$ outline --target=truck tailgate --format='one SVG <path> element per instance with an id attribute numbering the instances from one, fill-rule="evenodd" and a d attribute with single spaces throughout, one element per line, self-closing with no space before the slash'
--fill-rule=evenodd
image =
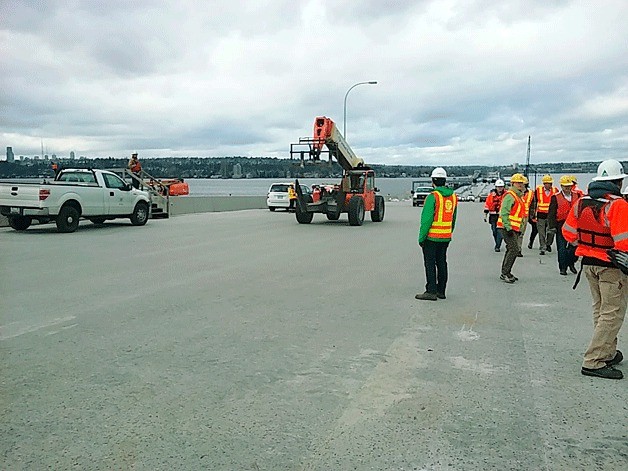
<path id="1" fill-rule="evenodd" d="M 39 208 L 41 205 L 39 198 L 40 185 L 36 184 L 8 183 L 0 183 L 0 206 L 35 208 Z"/>

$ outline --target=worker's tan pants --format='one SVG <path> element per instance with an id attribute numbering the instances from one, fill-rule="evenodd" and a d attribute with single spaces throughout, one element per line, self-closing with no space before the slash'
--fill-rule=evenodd
<path id="1" fill-rule="evenodd" d="M 588 280 L 593 300 L 593 315 L 594 333 L 590 344 L 584 356 L 583 367 L 587 368 L 596 369 L 606 366 L 605 362 L 615 357 L 617 346 L 617 337 L 625 317 L 628 301 L 628 276 L 624 274 L 617 268 L 584 265 L 584 272 Z"/>

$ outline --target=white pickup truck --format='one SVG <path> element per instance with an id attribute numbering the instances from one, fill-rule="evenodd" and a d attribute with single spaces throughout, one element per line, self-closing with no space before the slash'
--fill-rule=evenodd
<path id="1" fill-rule="evenodd" d="M 89 169 L 68 169 L 60 172 L 54 180 L 40 183 L 12 182 L 0 182 L 0 214 L 7 216 L 9 224 L 13 229 L 20 231 L 26 230 L 34 220 L 44 223 L 55 221 L 59 232 L 73 232 L 77 229 L 81 216 L 96 224 L 101 224 L 106 220 L 118 218 L 130 218 L 132 225 L 144 225 L 148 221 L 151 204 L 149 193 L 134 189 L 115 173 L 103 170 Z"/>

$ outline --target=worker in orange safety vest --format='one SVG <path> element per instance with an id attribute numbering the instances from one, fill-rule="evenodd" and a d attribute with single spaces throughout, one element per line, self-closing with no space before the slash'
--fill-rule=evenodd
<path id="1" fill-rule="evenodd" d="M 552 195 L 557 193 L 558 189 L 553 186 L 553 178 L 547 173 L 542 179 L 542 184 L 535 189 L 534 200 L 535 214 L 537 221 L 537 228 L 539 237 L 540 249 L 539 254 L 544 255 L 546 251 L 551 252 L 551 246 L 553 242 L 553 234 L 548 233 L 547 216 L 549 211 L 549 207 Z"/>
<path id="2" fill-rule="evenodd" d="M 575 254 L 575 246 L 568 244 L 562 233 L 562 227 L 571 209 L 577 202 L 580 198 L 582 193 L 577 193 L 573 191 L 573 181 L 570 176 L 565 175 L 560 178 L 561 191 L 552 196 L 548 216 L 548 231 L 555 235 L 556 239 L 559 273 L 562 275 L 567 275 L 567 268 L 573 273 L 577 273 L 575 266 L 578 258 Z"/>
<path id="3" fill-rule="evenodd" d="M 486 223 L 488 215 L 488 221 L 491 226 L 492 233 L 495 245 L 494 246 L 494 252 L 500 252 L 502 241 L 502 236 L 501 232 L 497 227 L 497 222 L 499 215 L 500 204 L 505 192 L 505 182 L 501 179 L 497 179 L 495 183 L 495 188 L 491 190 L 485 202 L 484 211 L 485 215 L 484 220 Z"/>
<path id="4" fill-rule="evenodd" d="M 609 249 L 615 249 L 624 254 L 628 251 L 628 202 L 622 198 L 621 191 L 623 179 L 627 177 L 620 162 L 610 158 L 599 165 L 596 176 L 588 187 L 588 196 L 583 197 L 572 207 L 562 228 L 562 234 L 569 243 L 577 245 L 575 254 L 582 257 L 582 268 L 588 281 L 593 299 L 593 318 L 594 330 L 592 340 L 584 355 L 581 371 L 583 375 L 612 379 L 623 379 L 623 373 L 613 367 L 623 360 L 623 355 L 617 348 L 617 337 L 625 317 L 628 301 L 628 276 L 612 262 L 608 253 Z"/>
<path id="5" fill-rule="evenodd" d="M 447 173 L 444 168 L 438 167 L 433 170 L 431 176 L 434 189 L 425 199 L 417 241 L 423 252 L 426 281 L 425 293 L 415 295 L 415 299 L 435 301 L 439 299 L 446 299 L 446 287 L 448 279 L 447 251 L 455 225 L 457 210 L 457 196 L 452 189 L 446 186 Z"/>
<path id="6" fill-rule="evenodd" d="M 128 167 L 130 171 L 134 174 L 136 178 L 132 178 L 132 186 L 137 189 L 139 189 L 140 185 L 141 172 L 142 168 L 141 164 L 138 159 L 138 153 L 132 153 L 131 157 L 128 163 Z"/>
<path id="7" fill-rule="evenodd" d="M 500 279 L 507 283 L 513 283 L 519 280 L 512 273 L 512 268 L 519 253 L 519 244 L 518 240 L 522 230 L 522 222 L 527 213 L 526 207 L 522 198 L 525 190 L 525 184 L 529 181 L 523 174 L 517 173 L 510 178 L 511 188 L 507 191 L 502 201 L 497 226 L 502 232 L 503 238 L 506 245 L 506 252 L 503 257 Z"/>

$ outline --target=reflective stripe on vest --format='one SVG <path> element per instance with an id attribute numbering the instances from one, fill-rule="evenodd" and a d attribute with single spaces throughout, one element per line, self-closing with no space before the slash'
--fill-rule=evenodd
<path id="1" fill-rule="evenodd" d="M 523 199 L 524 205 L 524 213 L 522 217 L 527 218 L 529 214 L 529 210 L 534 196 L 534 192 L 530 190 L 528 190 L 523 196 L 522 201 Z"/>
<path id="2" fill-rule="evenodd" d="M 550 190 L 549 196 L 545 194 L 545 190 L 543 186 L 538 186 L 536 189 L 537 208 L 537 212 L 548 213 L 551 199 L 551 196 L 557 193 L 558 190 L 554 187 Z"/>
<path id="3" fill-rule="evenodd" d="M 579 201 L 575 215 L 578 221 L 577 228 L 578 244 L 589 247 L 601 251 L 602 258 L 605 258 L 605 251 L 614 247 L 614 241 L 611 235 L 610 225 L 607 216 L 607 212 L 610 205 L 611 201 L 607 199 L 594 199 L 590 197 L 584 197 Z"/>
<path id="4" fill-rule="evenodd" d="M 457 204 L 457 196 L 454 192 L 449 196 L 445 197 L 437 191 L 433 191 L 435 202 L 434 219 L 426 237 L 437 239 L 451 239 L 452 235 L 453 216 L 455 208 Z"/>
<path id="5" fill-rule="evenodd" d="M 507 194 L 508 193 L 512 195 L 514 199 L 514 203 L 510 211 L 509 216 L 509 221 L 512 229 L 520 233 L 522 220 L 526 211 L 525 210 L 525 204 L 521 197 L 516 194 L 513 190 L 508 190 Z M 497 222 L 497 228 L 504 228 L 501 214 Z"/>

